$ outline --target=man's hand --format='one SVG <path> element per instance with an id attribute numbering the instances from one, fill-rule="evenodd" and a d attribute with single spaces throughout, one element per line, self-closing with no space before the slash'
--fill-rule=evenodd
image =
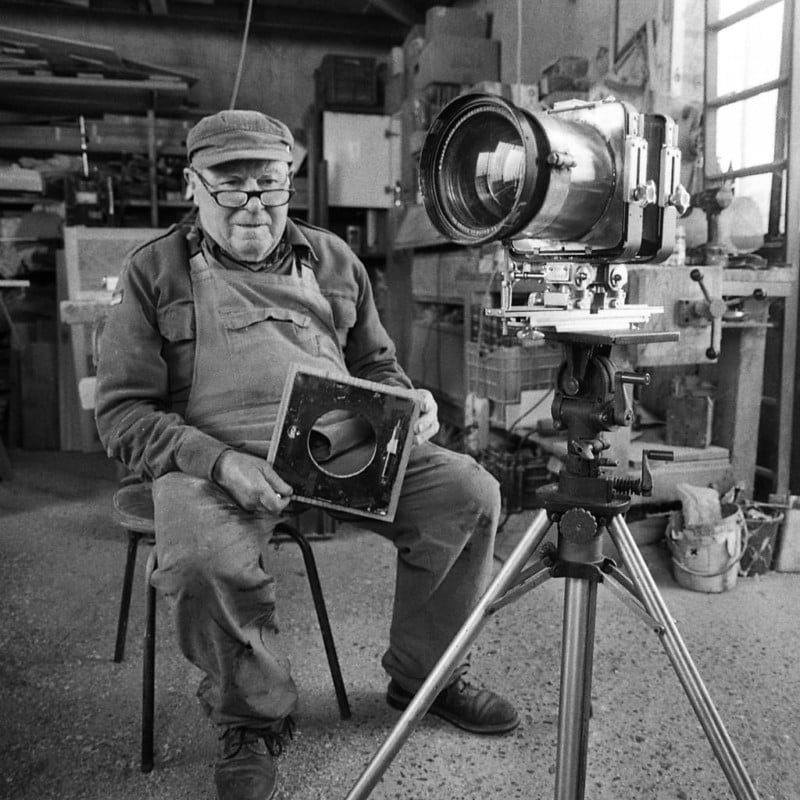
<path id="1" fill-rule="evenodd" d="M 293 490 L 262 458 L 233 450 L 226 450 L 219 458 L 214 468 L 212 476 L 216 483 L 226 490 L 240 506 L 246 510 L 256 512 L 265 510 L 277 514 L 283 511 L 290 501 Z"/>
<path id="2" fill-rule="evenodd" d="M 416 391 L 420 401 L 420 414 L 414 429 L 414 443 L 419 444 L 430 439 L 439 431 L 438 408 L 436 401 L 430 391 L 424 389 L 420 389 Z"/>

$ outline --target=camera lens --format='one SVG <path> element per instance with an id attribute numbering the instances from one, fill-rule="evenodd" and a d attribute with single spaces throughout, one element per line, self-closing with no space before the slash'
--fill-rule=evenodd
<path id="1" fill-rule="evenodd" d="M 465 244 L 475 244 L 500 238 L 519 227 L 521 216 L 527 220 L 536 209 L 537 155 L 538 151 L 535 132 L 528 119 L 503 99 L 489 95 L 466 95 L 450 104 L 437 119 L 424 144 L 420 162 L 420 180 L 426 207 L 433 223 L 439 230 L 454 241 Z"/>
<path id="2" fill-rule="evenodd" d="M 524 176 L 525 163 L 521 137 L 515 127 L 507 120 L 493 113 L 479 112 L 458 122 L 444 144 L 442 157 L 453 163 L 454 168 L 438 173 L 442 192 L 446 195 L 453 213 L 468 227 L 477 229 L 501 223 L 514 208 Z"/>

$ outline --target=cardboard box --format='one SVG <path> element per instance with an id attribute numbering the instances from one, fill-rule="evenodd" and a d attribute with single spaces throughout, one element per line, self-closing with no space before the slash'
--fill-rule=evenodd
<path id="1" fill-rule="evenodd" d="M 465 84 L 470 85 L 480 81 L 498 81 L 500 74 L 500 41 L 470 37 L 440 36 L 433 40 L 429 40 L 421 52 L 412 72 L 413 88 L 421 89 L 433 83 Z"/>
<path id="2" fill-rule="evenodd" d="M 451 8 L 440 6 L 433 6 L 426 12 L 425 29 L 425 35 L 428 40 L 444 35 L 453 36 L 486 38 L 487 34 L 487 17 L 473 9 L 459 8 Z"/>

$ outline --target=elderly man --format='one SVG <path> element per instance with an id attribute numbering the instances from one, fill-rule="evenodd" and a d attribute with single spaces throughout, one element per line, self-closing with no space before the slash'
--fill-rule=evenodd
<path id="1" fill-rule="evenodd" d="M 264 548 L 293 490 L 265 461 L 287 370 L 293 362 L 396 386 L 414 388 L 396 361 L 394 347 L 379 320 L 365 267 L 341 239 L 327 231 L 287 218 L 292 189 L 292 135 L 286 124 L 256 111 L 230 110 L 204 118 L 188 134 L 185 176 L 197 209 L 195 222 L 174 228 L 135 251 L 126 262 L 103 335 L 96 396 L 96 423 L 107 453 L 152 482 L 159 563 L 153 582 L 171 601 L 180 649 L 204 674 L 197 696 L 220 733 L 220 749 L 214 772 L 220 800 L 263 800 L 272 796 L 276 783 L 275 761 L 297 705 L 297 692 L 275 633 L 275 585 Z M 484 590 L 490 577 L 500 502 L 497 482 L 468 456 L 441 448 L 428 441 L 438 430 L 436 403 L 430 393 L 419 389 L 421 412 L 394 522 L 362 520 L 361 524 L 392 541 L 398 550 L 395 596 L 388 648 L 382 662 L 390 679 L 386 698 L 393 708 L 405 708 Z M 462 666 L 430 711 L 474 733 L 504 733 L 519 724 L 517 712 L 504 698 L 468 683 Z"/>

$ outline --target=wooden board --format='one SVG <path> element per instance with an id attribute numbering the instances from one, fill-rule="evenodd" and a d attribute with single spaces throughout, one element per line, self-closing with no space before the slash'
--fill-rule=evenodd
<path id="1" fill-rule="evenodd" d="M 73 427 L 77 419 L 80 447 L 83 452 L 92 452 L 102 449 L 98 439 L 92 412 L 80 407 L 77 386 L 82 380 L 94 374 L 93 329 L 104 315 L 102 297 L 111 298 L 111 292 L 105 289 L 104 278 L 118 276 L 128 253 L 142 244 L 162 234 L 164 230 L 149 228 L 108 228 L 77 226 L 69 226 L 64 229 L 64 296 L 60 296 L 60 307 L 67 313 L 61 317 L 62 323 L 69 324 L 69 334 L 72 357 L 72 375 L 62 368 L 62 379 L 72 382 L 72 387 L 61 387 L 63 421 Z M 76 444 L 70 439 L 70 449 Z M 62 448 L 65 443 L 62 435 Z"/>

